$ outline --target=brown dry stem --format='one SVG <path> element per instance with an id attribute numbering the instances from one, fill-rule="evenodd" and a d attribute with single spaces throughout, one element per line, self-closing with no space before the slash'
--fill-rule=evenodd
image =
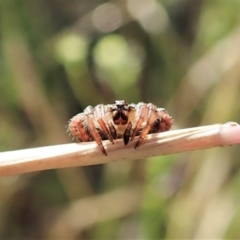
<path id="1" fill-rule="evenodd" d="M 163 155 L 210 148 L 228 145 L 240 144 L 240 125 L 233 122 L 229 122 L 225 124 L 220 124 L 170 131 L 156 134 L 148 135 L 142 144 L 137 149 L 133 149 L 136 141 L 130 142 L 126 147 L 123 143 L 122 139 L 117 140 L 113 146 L 109 141 L 104 141 L 103 143 L 109 156 L 105 156 L 98 147 L 95 142 L 82 143 L 80 144 L 74 143 L 44 147 L 5 152 L 0 153 L 0 176 L 4 176 L 51 169 L 73 167 L 100 164 L 124 160 L 130 160 L 146 158 Z"/>

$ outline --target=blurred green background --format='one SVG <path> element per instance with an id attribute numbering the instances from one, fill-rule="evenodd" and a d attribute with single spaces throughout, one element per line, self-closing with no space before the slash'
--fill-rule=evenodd
<path id="1" fill-rule="evenodd" d="M 240 0 L 234 0 L 204 0 L 121 0 L 111 1 L 89 0 L 49 0 L 0 0 L 0 151 L 5 151 L 58 144 L 70 143 L 71 139 L 66 132 L 66 126 L 69 119 L 89 105 L 106 104 L 118 99 L 124 99 L 129 102 L 151 102 L 160 107 L 165 107 L 174 119 L 174 129 L 228 122 L 233 121 L 240 122 Z M 239 146 L 233 146 L 137 161 L 112 163 L 104 165 L 38 172 L 0 179 L 0 239 L 174 239 L 178 238 L 193 239 L 240 239 L 240 233 L 240 156 Z"/>

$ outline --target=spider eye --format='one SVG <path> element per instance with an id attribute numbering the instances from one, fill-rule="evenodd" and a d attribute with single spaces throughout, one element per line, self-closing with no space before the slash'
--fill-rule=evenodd
<path id="1" fill-rule="evenodd" d="M 116 100 L 115 102 L 114 100 L 114 104 L 118 107 L 117 108 L 121 109 L 125 108 L 123 107 L 128 105 L 126 101 L 124 100 Z"/>

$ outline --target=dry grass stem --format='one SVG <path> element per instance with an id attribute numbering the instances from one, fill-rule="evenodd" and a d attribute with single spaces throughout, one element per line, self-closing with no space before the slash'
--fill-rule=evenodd
<path id="1" fill-rule="evenodd" d="M 231 145 L 240 143 L 240 125 L 234 122 L 230 122 L 225 124 L 220 124 L 170 131 L 156 134 L 148 135 L 142 144 L 136 149 L 133 147 L 137 139 L 137 138 L 126 146 L 124 146 L 122 139 L 117 140 L 113 146 L 109 141 L 104 141 L 103 143 L 109 156 L 105 156 L 100 150 L 95 142 L 82 143 L 80 144 L 75 143 L 60 145 L 36 148 L 5 152 L 0 153 L 0 176 L 5 176 L 43 170 L 52 169 L 72 167 L 100 164 L 124 160 L 131 160 L 184 152 L 209 148 L 220 146 Z"/>

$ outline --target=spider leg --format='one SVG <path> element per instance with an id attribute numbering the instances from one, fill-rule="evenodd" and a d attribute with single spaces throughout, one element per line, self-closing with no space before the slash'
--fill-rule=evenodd
<path id="1" fill-rule="evenodd" d="M 126 146 L 128 144 L 130 137 L 130 132 L 131 134 L 132 125 L 130 121 L 127 125 L 123 135 L 124 143 Z"/>
<path id="2" fill-rule="evenodd" d="M 89 106 L 90 107 L 87 107 L 84 111 L 86 115 L 86 120 L 88 128 L 88 130 L 89 130 L 92 137 L 97 143 L 101 150 L 106 156 L 107 154 L 107 153 L 103 145 L 100 137 L 96 129 L 95 124 L 93 118 L 94 111 L 93 107 Z"/>
<path id="3" fill-rule="evenodd" d="M 137 110 L 136 114 L 136 118 L 138 118 L 136 125 L 133 132 L 131 136 L 131 141 L 134 140 L 135 137 L 137 133 L 141 128 L 141 126 L 145 119 L 148 111 L 147 104 L 143 103 L 138 103 L 140 104 L 137 104 L 136 108 Z"/>
<path id="4" fill-rule="evenodd" d="M 157 115 L 156 113 L 157 109 L 156 106 L 151 103 L 147 104 L 147 111 L 148 109 L 147 116 L 147 121 L 146 125 L 143 129 L 137 142 L 138 143 L 136 143 L 134 148 L 137 148 L 141 143 L 152 128 L 154 123 L 157 119 Z"/>
<path id="5" fill-rule="evenodd" d="M 149 132 L 148 133 L 148 134 L 152 134 L 155 133 L 160 132 L 160 126 L 161 120 L 160 122 L 161 118 L 157 118 L 152 125 L 152 126 Z"/>
<path id="6" fill-rule="evenodd" d="M 112 122 L 110 121 L 109 120 L 108 125 L 111 135 L 113 138 L 114 139 L 116 140 L 117 136 L 117 133 L 115 128 Z"/>
<path id="7" fill-rule="evenodd" d="M 102 131 L 106 137 L 110 140 L 113 145 L 114 143 L 113 138 L 108 129 L 106 125 L 104 120 L 105 116 L 105 108 L 103 104 L 101 104 L 97 105 L 94 109 L 94 116 L 97 120 L 97 121 L 99 124 L 102 130 Z"/>

